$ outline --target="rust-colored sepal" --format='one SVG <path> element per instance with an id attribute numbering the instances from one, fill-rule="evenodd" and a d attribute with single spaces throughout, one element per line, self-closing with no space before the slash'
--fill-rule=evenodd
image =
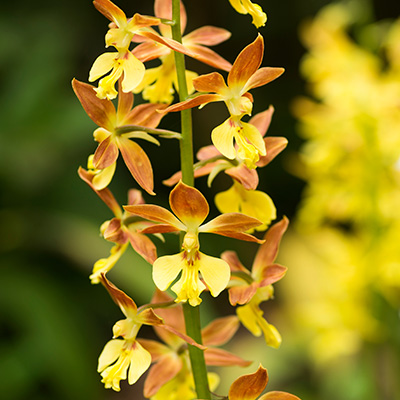
<path id="1" fill-rule="evenodd" d="M 235 380 L 231 386 L 229 390 L 229 400 L 256 400 L 258 396 L 262 393 L 266 386 L 268 382 L 268 375 L 267 370 L 260 365 L 258 369 L 255 373 L 242 376 Z"/>

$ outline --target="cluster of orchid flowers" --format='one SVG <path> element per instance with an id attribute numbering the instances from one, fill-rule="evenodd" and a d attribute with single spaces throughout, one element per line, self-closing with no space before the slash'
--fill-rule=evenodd
<path id="1" fill-rule="evenodd" d="M 265 85 L 283 73 L 283 68 L 261 67 L 264 45 L 261 35 L 241 51 L 233 65 L 206 46 L 217 45 L 231 36 L 225 29 L 205 26 L 183 36 L 182 43 L 173 39 L 171 33 L 173 0 L 155 0 L 155 17 L 136 14 L 130 18 L 110 0 L 94 0 L 94 6 L 111 22 L 105 39 L 107 47 L 114 47 L 116 51 L 104 53 L 96 59 L 90 71 L 89 81 L 100 79 L 97 87 L 73 79 L 72 86 L 85 111 L 98 127 L 93 134 L 98 147 L 88 160 L 87 169 L 79 168 L 79 174 L 111 210 L 115 217 L 101 225 L 101 236 L 114 244 L 108 257 L 96 261 L 90 278 L 92 283 L 102 283 L 126 317 L 113 326 L 113 338 L 106 345 L 99 358 L 98 369 L 105 387 L 119 391 L 121 379 L 133 384 L 150 368 L 143 389 L 146 398 L 190 400 L 201 397 L 194 391 L 193 366 L 189 363 L 188 350 L 193 346 L 204 352 L 205 364 L 216 366 L 232 365 L 247 366 L 250 362 L 215 346 L 222 345 L 234 335 L 241 323 L 256 336 L 263 335 L 268 346 L 279 347 L 281 340 L 278 330 L 264 318 L 260 303 L 273 297 L 273 284 L 285 275 L 286 268 L 275 263 L 280 241 L 288 225 L 286 217 L 269 229 L 262 240 L 253 235 L 254 230 L 264 231 L 276 216 L 275 206 L 267 194 L 256 190 L 258 183 L 257 167 L 265 166 L 286 147 L 287 141 L 284 137 L 264 137 L 274 112 L 272 107 L 244 122 L 243 117 L 252 113 L 253 98 L 248 90 Z M 218 173 L 223 171 L 234 180 L 229 191 L 217 194 L 215 202 L 222 214 L 205 223 L 210 206 L 201 192 L 183 181 L 181 171 L 163 182 L 173 187 L 169 199 L 172 212 L 158 205 L 146 204 L 140 190 L 132 188 L 128 194 L 128 205 L 121 207 L 108 187 L 114 175 L 119 154 L 136 182 L 148 194 L 155 196 L 153 170 L 149 158 L 134 139 L 142 139 L 160 145 L 158 138 L 182 139 L 182 134 L 157 127 L 166 113 L 188 109 L 217 101 L 224 101 L 231 116 L 212 131 L 212 145 L 202 148 L 197 155 L 199 161 L 193 165 L 194 177 L 208 175 L 209 186 Z M 130 245 L 142 257 L 152 266 L 152 275 L 156 290 L 151 303 L 138 307 L 132 299 L 108 280 L 106 276 Z M 226 288 L 229 292 L 229 301 L 236 307 L 237 315 L 217 319 L 202 330 L 200 341 L 186 335 L 182 306 L 197 307 L 201 302 L 201 293 L 207 291 L 216 298 Z M 235 252 L 225 251 L 219 259 L 200 252 L 199 234 L 207 232 L 260 244 L 251 272 L 243 266 Z M 190 97 L 172 106 L 175 91 L 179 89 L 174 52 L 182 53 L 228 73 L 227 84 L 221 74 L 215 72 L 200 76 L 193 72 L 184 71 Z M 266 370 L 261 366 L 255 374 L 243 376 L 234 382 L 227 397 L 232 400 L 252 400 L 258 398 L 269 380 Z M 158 257 L 156 246 L 148 235 L 155 235 L 162 239 L 165 233 L 181 233 L 181 251 L 177 254 Z M 239 13 L 250 13 L 257 28 L 265 24 L 266 16 L 261 7 L 248 0 L 229 0 Z M 164 344 L 151 340 L 136 338 L 142 325 L 151 325 Z M 269 392 L 259 399 L 299 399 L 285 392 Z M 160 58 L 161 66 L 146 70 L 144 62 Z M 187 24 L 184 6 L 180 3 L 181 33 Z M 141 93 L 146 103 L 134 106 L 134 94 Z M 211 389 L 217 385 L 218 378 L 211 372 L 208 376 Z M 166 292 L 169 288 L 177 295 L 174 299 Z M 118 98 L 117 107 L 111 100 Z M 139 43 L 131 50 L 131 43 Z"/>

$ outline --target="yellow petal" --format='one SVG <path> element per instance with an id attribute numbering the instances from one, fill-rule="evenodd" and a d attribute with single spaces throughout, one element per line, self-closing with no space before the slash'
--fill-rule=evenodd
<path id="1" fill-rule="evenodd" d="M 130 92 L 134 90 L 136 86 L 140 84 L 143 78 L 145 73 L 145 69 L 144 64 L 140 61 L 128 50 L 123 57 L 123 65 L 124 77 L 122 83 L 122 90 L 125 92 Z"/>
<path id="2" fill-rule="evenodd" d="M 107 367 L 116 361 L 120 355 L 123 346 L 125 341 L 121 339 L 111 339 L 105 346 L 102 352 L 99 357 L 98 362 L 98 367 L 96 371 L 101 372 Z"/>
<path id="3" fill-rule="evenodd" d="M 116 167 L 116 163 L 115 162 L 106 168 L 98 171 L 93 178 L 93 182 L 92 180 L 93 185 L 96 190 L 101 190 L 107 187 L 111 181 L 115 172 Z"/>
<path id="4" fill-rule="evenodd" d="M 151 357 L 150 353 L 146 350 L 136 341 L 135 342 L 132 351 L 131 359 L 129 368 L 128 379 L 128 383 L 131 385 L 135 383 L 146 370 L 150 367 L 151 361 Z"/>
<path id="5" fill-rule="evenodd" d="M 234 159 L 236 156 L 236 151 L 233 144 L 233 139 L 236 132 L 236 128 L 233 123 L 231 118 L 229 118 L 220 125 L 213 129 L 211 137 L 212 141 L 215 146 L 220 152 L 222 154 L 229 159 Z"/>
<path id="6" fill-rule="evenodd" d="M 267 15 L 263 11 L 261 7 L 257 4 L 252 3 L 250 0 L 229 0 L 232 6 L 238 13 L 245 14 L 249 14 L 253 17 L 252 23 L 258 28 L 265 25 L 267 19 Z"/>
<path id="7" fill-rule="evenodd" d="M 185 266 L 185 261 L 183 257 L 183 252 L 175 255 L 159 257 L 153 264 L 153 280 L 155 284 L 160 290 L 165 291 L 171 284 L 175 280 L 179 273 Z"/>
<path id="8" fill-rule="evenodd" d="M 209 256 L 199 252 L 199 260 L 197 261 L 198 269 L 201 273 L 202 277 L 207 285 L 209 289 L 212 296 L 217 297 L 221 291 L 225 289 L 229 281 L 230 277 L 230 268 L 228 264 L 221 259 Z"/>
<path id="9" fill-rule="evenodd" d="M 110 71 L 114 66 L 118 57 L 119 53 L 117 52 L 108 52 L 100 55 L 95 61 L 89 73 L 89 81 L 91 82 L 96 80 Z"/>

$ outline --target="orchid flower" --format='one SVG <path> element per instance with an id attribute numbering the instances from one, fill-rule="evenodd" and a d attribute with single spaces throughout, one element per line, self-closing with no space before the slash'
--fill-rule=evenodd
<path id="1" fill-rule="evenodd" d="M 195 78 L 192 83 L 198 92 L 211 92 L 207 94 L 202 94 L 166 108 L 165 112 L 178 111 L 198 106 L 202 106 L 211 102 L 224 101 L 230 113 L 230 117 L 212 131 L 212 140 L 216 148 L 227 158 L 232 160 L 238 157 L 251 169 L 256 168 L 256 164 L 260 157 L 266 155 L 266 147 L 261 134 L 255 126 L 241 121 L 244 115 L 251 115 L 252 109 L 252 97 L 249 90 L 266 84 L 277 78 L 284 72 L 283 68 L 260 67 L 262 61 L 264 49 L 263 37 L 259 34 L 255 41 L 243 49 L 236 59 L 228 75 L 227 86 L 221 74 L 215 72 Z M 237 149 L 233 146 L 236 141 Z"/>
<path id="2" fill-rule="evenodd" d="M 96 59 L 89 73 L 89 81 L 92 82 L 111 71 L 109 75 L 100 80 L 98 88 L 95 89 L 97 96 L 102 99 L 114 99 L 118 93 L 115 89 L 115 84 L 121 76 L 122 78 L 122 91 L 126 93 L 131 92 L 135 87 L 141 83 L 145 73 L 145 67 L 142 61 L 132 54 L 129 48 L 131 42 L 134 36 L 138 34 L 145 36 L 158 43 L 170 47 L 175 50 L 189 52 L 181 44 L 171 39 L 167 40 L 163 39 L 160 35 L 155 34 L 150 30 L 150 26 L 158 25 L 162 23 L 160 18 L 148 16 L 144 16 L 136 13 L 132 18 L 128 19 L 123 11 L 109 0 L 94 0 L 94 4 L 98 11 L 111 21 L 111 27 L 108 31 L 105 38 L 106 43 L 106 47 L 112 46 L 116 48 L 118 52 L 108 52 L 101 55 Z"/>
<path id="3" fill-rule="evenodd" d="M 104 274 L 101 274 L 100 279 L 114 301 L 120 308 L 126 318 L 117 322 L 113 327 L 113 338 L 105 346 L 99 357 L 98 364 L 98 371 L 101 375 L 106 388 L 111 388 L 116 391 L 120 390 L 120 381 L 127 378 L 130 385 L 134 384 L 146 370 L 150 367 L 151 361 L 151 355 L 139 342 L 136 338 L 139 331 L 142 325 L 147 325 L 158 326 L 177 335 L 187 342 L 204 350 L 204 348 L 185 335 L 177 331 L 172 327 L 164 323 L 163 319 L 156 315 L 152 309 L 144 306 L 138 308 L 133 300 L 109 281 L 107 279 Z"/>
<path id="4" fill-rule="evenodd" d="M 187 348 L 186 344 L 183 340 L 172 333 L 158 327 L 154 325 L 154 330 L 159 337 L 165 344 L 153 340 L 145 339 L 138 339 L 142 346 L 151 353 L 153 365 L 150 369 L 144 384 L 144 396 L 147 398 L 154 396 L 159 390 L 184 370 L 189 363 Z M 239 322 L 236 316 L 229 316 L 216 319 L 202 329 L 202 342 L 207 347 L 204 352 L 206 364 L 210 366 L 247 366 L 251 363 L 225 350 L 214 347 L 215 346 L 223 345 L 231 339 L 239 327 Z M 174 307 L 162 308 L 157 309 L 157 314 L 165 320 L 178 331 L 183 333 L 185 330 L 185 325 L 182 307 L 178 305 Z M 155 295 L 152 300 L 152 303 L 167 303 L 173 300 L 167 293 L 157 290 Z"/>
<path id="5" fill-rule="evenodd" d="M 228 0 L 232 6 L 238 13 L 243 14 L 250 14 L 252 17 L 252 23 L 258 28 L 265 25 L 267 20 L 267 16 L 259 5 L 251 2 L 250 0 Z"/>
<path id="6" fill-rule="evenodd" d="M 263 312 L 259 307 L 260 303 L 273 297 L 273 289 L 272 284 L 281 279 L 285 274 L 287 269 L 280 265 L 274 263 L 279 249 L 279 244 L 282 237 L 288 226 L 288 220 L 285 216 L 281 221 L 273 225 L 267 232 L 264 237 L 265 242 L 260 247 L 256 255 L 251 272 L 242 265 L 237 255 L 234 251 L 226 251 L 221 256 L 230 266 L 232 273 L 232 278 L 229 290 L 229 300 L 232 305 L 239 304 L 243 306 L 237 308 L 237 315 L 244 326 L 252 333 L 256 336 L 264 335 L 267 344 L 273 347 L 279 347 L 281 340 L 279 333 L 274 326 L 268 323 L 263 316 Z"/>
<path id="7" fill-rule="evenodd" d="M 256 169 L 249 169 L 243 161 L 238 157 L 232 160 L 228 159 L 221 154 L 213 144 L 200 149 L 196 155 L 199 162 L 194 165 L 194 178 L 209 175 L 207 183 L 210 186 L 215 177 L 222 171 L 237 181 L 247 190 L 254 190 L 258 187 L 259 179 Z M 286 138 L 282 137 L 264 137 L 269 127 L 274 110 L 271 105 L 266 111 L 257 114 L 249 120 L 249 124 L 254 125 L 263 137 L 267 153 L 265 156 L 261 156 L 259 160 L 256 164 L 257 167 L 263 167 L 271 162 L 286 146 L 288 142 Z M 182 173 L 179 171 L 168 179 L 163 181 L 165 185 L 170 186 L 174 185 L 182 178 Z"/>
<path id="8" fill-rule="evenodd" d="M 89 116 L 99 127 L 94 132 L 94 138 L 99 144 L 92 160 L 93 167 L 98 178 L 94 182 L 98 190 L 105 188 L 111 180 L 115 167 L 116 161 L 120 152 L 130 172 L 139 185 L 150 194 L 154 194 L 153 189 L 153 171 L 149 159 L 141 147 L 130 139 L 139 138 L 158 144 L 157 140 L 145 132 L 146 128 L 155 128 L 159 123 L 163 115 L 157 112 L 164 105 L 146 104 L 138 105 L 132 109 L 133 101 L 133 94 L 122 92 L 119 98 L 117 111 L 110 100 L 100 99 L 96 96 L 93 86 L 74 79 L 72 83 L 73 88 L 84 109 Z M 119 129 L 127 125 L 135 125 L 126 133 L 121 133 Z M 107 168 L 111 169 L 110 173 L 99 174 L 99 170 L 106 170 Z"/>
<path id="9" fill-rule="evenodd" d="M 145 235 L 138 232 L 142 229 L 152 224 L 138 217 L 134 218 L 122 210 L 112 193 L 108 188 L 97 190 L 93 184 L 94 175 L 80 167 L 78 171 L 80 178 L 85 181 L 113 212 L 115 217 L 101 225 L 101 233 L 105 239 L 116 244 L 111 250 L 109 257 L 98 260 L 94 265 L 93 271 L 90 277 L 92 284 L 100 283 L 100 275 L 109 271 L 115 265 L 127 248 L 129 242 L 133 249 L 149 263 L 152 264 L 157 257 L 156 247 L 150 239 Z M 128 204 L 143 204 L 144 202 L 141 192 L 135 189 L 131 189 L 128 193 Z M 163 239 L 161 235 L 160 239 Z"/>
<path id="10" fill-rule="evenodd" d="M 133 38 L 133 41 L 144 41 L 131 51 L 137 58 L 143 62 L 158 58 L 161 60 L 161 66 L 146 70 L 142 83 L 134 89 L 134 93 L 138 93 L 143 91 L 142 96 L 153 103 L 172 103 L 174 91 L 173 87 L 177 87 L 177 81 L 174 60 L 174 53 L 171 48 L 165 46 L 161 46 L 149 38 L 144 38 L 138 35 Z M 232 65 L 227 61 L 206 46 L 211 46 L 216 45 L 228 39 L 231 34 L 227 30 L 211 26 L 204 26 L 182 37 L 182 44 L 188 50 L 184 53 L 196 59 L 214 67 L 227 71 L 231 69 Z M 172 19 L 172 0 L 155 0 L 154 8 L 156 16 L 163 19 Z M 186 71 L 186 75 L 188 90 L 190 94 L 194 91 L 192 80 L 198 75 L 194 72 L 190 71 Z M 171 28 L 166 25 L 160 25 L 159 28 L 163 38 L 171 38 Z M 181 2 L 181 29 L 183 34 L 186 24 L 186 10 Z"/>
<path id="11" fill-rule="evenodd" d="M 153 264 L 153 279 L 156 286 L 164 292 L 178 276 L 182 272 L 180 279 L 172 286 L 172 290 L 178 295 L 176 302 L 187 301 L 194 307 L 201 303 L 200 294 L 207 287 L 215 298 L 228 285 L 230 274 L 229 265 L 221 259 L 209 256 L 200 252 L 198 234 L 202 232 L 208 232 L 244 240 L 261 243 L 258 238 L 243 232 L 261 224 L 257 219 L 238 213 L 223 214 L 202 225 L 209 212 L 209 206 L 203 195 L 196 189 L 179 182 L 171 192 L 169 201 L 174 214 L 164 208 L 153 205 L 139 205 L 123 207 L 129 212 L 147 219 L 162 223 L 142 230 L 143 233 L 185 232 L 182 244 L 182 251 L 175 255 L 159 257 Z M 205 284 L 198 277 L 200 272 Z"/>

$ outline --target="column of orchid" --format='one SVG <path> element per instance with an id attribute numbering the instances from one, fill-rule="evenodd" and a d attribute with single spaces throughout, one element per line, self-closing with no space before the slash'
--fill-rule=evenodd
<path id="1" fill-rule="evenodd" d="M 264 47 L 263 38 L 260 34 L 240 52 L 233 65 L 209 48 L 228 39 L 231 35 L 226 29 L 205 26 L 183 36 L 186 23 L 185 8 L 178 0 L 155 0 L 155 16 L 134 15 L 131 19 L 110 0 L 94 0 L 94 6 L 111 22 L 105 39 L 106 46 L 116 49 L 98 56 L 90 70 L 89 81 L 100 79 L 96 87 L 73 79 L 73 88 L 84 109 L 98 127 L 93 133 L 98 146 L 93 155 L 89 156 L 87 169 L 79 168 L 79 175 L 109 207 L 115 217 L 100 226 L 103 237 L 114 244 L 108 257 L 96 261 L 90 278 L 93 284 L 102 283 L 125 317 L 114 325 L 112 338 L 105 346 L 99 358 L 98 369 L 105 387 L 119 391 L 121 379 L 133 384 L 149 369 L 144 385 L 144 397 L 154 399 L 211 399 L 218 382 L 218 375 L 207 372 L 207 366 L 248 365 L 252 363 L 217 347 L 232 339 L 241 322 L 255 336 L 264 335 L 267 345 L 278 347 L 281 339 L 277 329 L 266 321 L 259 304 L 273 297 L 273 284 L 284 276 L 286 268 L 275 263 L 280 241 L 288 225 L 285 217 L 270 228 L 262 239 L 253 235 L 254 230 L 264 231 L 276 216 L 275 206 L 267 194 L 256 190 L 258 183 L 256 168 L 265 166 L 286 147 L 287 141 L 281 137 L 264 137 L 274 112 L 272 106 L 245 122 L 244 118 L 252 113 L 253 98 L 249 90 L 265 85 L 283 73 L 283 68 L 261 67 Z M 180 149 L 181 170 L 163 183 L 172 187 L 169 198 L 171 211 L 154 204 L 146 204 L 140 190 L 135 188 L 128 191 L 128 204 L 121 207 L 108 187 L 113 177 L 119 152 L 137 185 L 150 195 L 155 195 L 152 164 L 135 139 L 142 139 L 160 145 L 158 138 L 178 140 Z M 139 306 L 105 277 L 127 249 L 129 245 L 152 266 L 155 290 L 151 303 Z M 230 117 L 211 132 L 212 145 L 200 149 L 197 154 L 198 162 L 193 163 L 191 108 L 215 101 L 224 101 Z M 199 233 L 211 233 L 260 244 L 251 272 L 242 265 L 234 251 L 225 251 L 217 258 L 200 252 Z M 208 221 L 209 205 L 204 195 L 194 187 L 194 178 L 209 174 L 208 183 L 222 170 L 234 180 L 231 189 L 216 196 L 215 203 L 222 214 Z M 202 329 L 199 317 L 202 292 L 208 292 L 215 298 L 224 290 L 228 290 L 230 303 L 236 307 L 236 314 L 217 319 Z M 260 396 L 269 380 L 266 369 L 260 366 L 255 373 L 238 378 L 231 387 L 227 398 L 253 400 Z M 180 234 L 180 250 L 175 254 L 158 257 L 156 245 L 148 235 L 171 234 Z M 258 27 L 265 25 L 266 16 L 261 7 L 246 0 L 229 0 L 239 13 L 252 15 L 254 24 Z M 220 70 L 228 72 L 227 81 L 217 72 L 199 76 L 194 72 L 185 70 L 185 54 Z M 181 133 L 158 128 L 164 114 L 181 110 Z M 138 338 L 141 325 L 151 325 L 162 342 Z M 259 399 L 298 399 L 286 392 L 268 392 Z M 158 67 L 146 70 L 144 63 L 156 59 L 161 60 Z M 140 94 L 146 103 L 134 106 L 134 94 Z M 176 90 L 180 102 L 172 105 Z M 166 292 L 170 288 L 174 296 Z"/>

